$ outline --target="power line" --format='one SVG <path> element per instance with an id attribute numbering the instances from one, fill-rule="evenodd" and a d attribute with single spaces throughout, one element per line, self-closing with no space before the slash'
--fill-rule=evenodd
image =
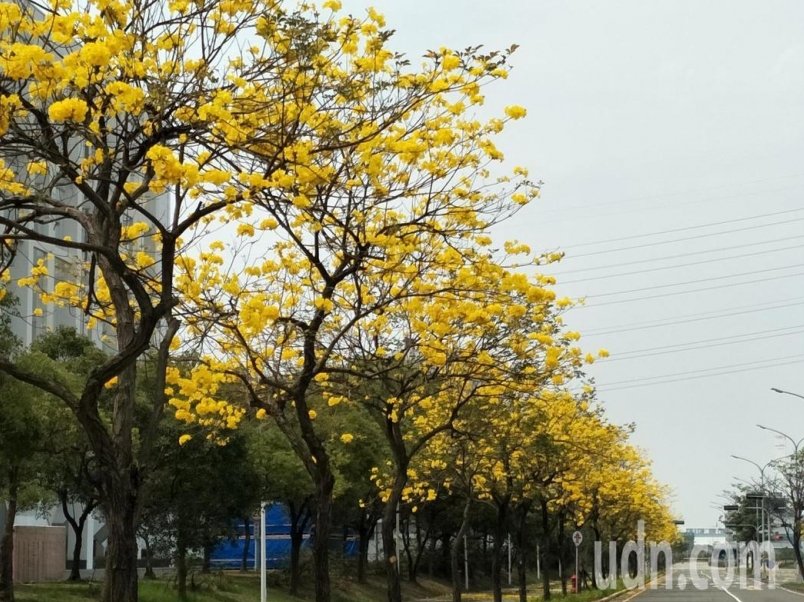
<path id="1" fill-rule="evenodd" d="M 804 334 L 804 325 L 798 325 L 793 327 L 789 327 L 751 333 L 711 339 L 695 342 L 657 347 L 641 350 L 626 352 L 606 360 L 607 362 L 637 359 L 672 353 L 676 353 L 751 342 L 799 334 Z M 777 333 L 763 336 L 756 336 L 766 333 Z"/>
<path id="2" fill-rule="evenodd" d="M 562 260 L 572 259 L 624 251 L 643 248 L 688 241 L 734 233 L 749 231 L 780 225 L 786 225 L 795 222 L 804 221 L 804 218 L 798 218 L 741 228 L 674 239 L 624 247 L 613 249 L 609 249 L 586 253 L 566 255 Z"/>
<path id="3" fill-rule="evenodd" d="M 799 325 L 770 329 L 748 333 L 743 333 L 735 335 L 682 343 L 666 345 L 629 351 L 618 355 L 617 357 L 624 355 L 629 355 L 676 347 L 681 347 L 728 340 L 739 338 L 751 337 L 765 334 L 804 328 L 804 323 Z M 612 361 L 616 358 L 606 361 Z"/>
<path id="4" fill-rule="evenodd" d="M 695 370 L 690 370 L 683 372 L 652 376 L 613 382 L 607 384 L 611 386 L 626 385 L 640 382 L 653 381 L 651 380 L 679 377 L 683 377 L 690 374 L 699 374 L 716 371 L 755 366 L 761 363 L 765 363 L 790 360 L 796 358 L 804 358 L 804 354 L 795 354 L 793 355 L 742 363 Z"/>
<path id="5" fill-rule="evenodd" d="M 796 189 L 801 187 L 801 185 L 771 189 L 750 191 L 725 195 L 685 202 L 642 207 L 601 213 L 585 213 L 579 216 L 569 217 L 557 219 L 541 221 L 540 223 L 545 225 L 573 221 L 580 221 L 590 219 L 659 210 L 669 208 L 676 208 L 688 205 L 694 205 L 698 206 L 702 204 L 725 201 L 726 200 L 732 201 L 737 198 L 754 196 L 759 195 L 767 195 L 773 193 Z M 588 207 L 594 208 L 595 204 Z"/>
<path id="6" fill-rule="evenodd" d="M 755 313 L 759 311 L 766 311 L 804 305 L 804 301 L 799 301 L 795 303 L 789 303 L 772 307 L 765 306 L 788 301 L 795 301 L 804 297 L 795 297 L 788 299 L 766 303 L 735 307 L 727 310 L 732 313 L 710 312 L 705 312 L 697 314 L 690 314 L 673 318 L 666 318 L 660 321 L 654 320 L 639 322 L 618 326 L 614 326 L 603 329 L 591 330 L 584 333 L 584 337 L 605 335 L 609 334 L 662 327 L 694 322 Z M 733 310 L 745 310 L 743 311 L 732 311 Z"/>
<path id="7" fill-rule="evenodd" d="M 672 229 L 648 233 L 633 235 L 611 239 L 582 243 L 565 247 L 568 248 L 575 248 L 622 241 L 674 233 L 699 229 L 704 228 L 748 221 L 770 217 L 774 217 L 804 211 L 804 206 L 799 208 L 733 219 Z"/>
<path id="8" fill-rule="evenodd" d="M 781 266 L 759 270 L 706 278 L 687 281 L 639 288 L 587 296 L 588 299 L 640 292 L 687 285 L 720 280 L 737 277 L 747 276 L 788 269 L 804 267 L 804 263 Z"/>
<path id="9" fill-rule="evenodd" d="M 753 367 L 748 367 L 732 370 L 709 374 L 678 378 L 653 382 L 633 384 L 611 387 L 602 387 L 598 389 L 601 393 L 607 393 L 611 391 L 621 390 L 674 383 L 679 382 L 726 375 L 783 366 L 797 364 L 804 362 L 802 359 L 795 360 L 769 365 L 764 365 Z"/>
<path id="10" fill-rule="evenodd" d="M 773 243 L 804 239 L 804 235 L 785 237 L 766 241 L 762 241 L 712 249 L 704 250 L 661 257 L 623 262 L 601 266 L 564 270 L 557 272 L 552 272 L 551 275 L 558 276 L 575 273 L 600 270 L 634 265 L 693 256 L 697 256 L 735 249 L 743 249 L 749 247 L 765 245 Z M 773 252 L 773 250 L 769 250 L 768 252 Z"/>
<path id="11" fill-rule="evenodd" d="M 795 274 L 783 275 L 735 283 L 731 283 L 710 287 L 704 287 L 697 289 L 693 289 L 685 291 L 679 291 L 660 294 L 607 302 L 590 305 L 579 305 L 577 309 L 592 307 L 599 307 L 616 304 L 653 299 L 685 294 L 700 292 L 757 283 L 770 281 L 799 276 L 804 276 L 804 272 L 794 273 Z"/>
<path id="12" fill-rule="evenodd" d="M 760 179 L 726 185 L 716 186 L 666 193 L 634 197 L 617 201 L 611 201 L 586 205 L 566 205 L 560 208 L 552 209 L 545 209 L 545 213 L 561 212 L 567 209 L 574 209 L 587 210 L 591 207 L 616 205 L 660 198 L 665 198 L 681 196 L 686 196 L 699 193 L 721 190 L 725 188 L 734 187 L 740 189 L 748 185 L 757 184 L 804 177 L 804 172 L 796 174 Z"/>
<path id="13" fill-rule="evenodd" d="M 641 270 L 607 275 L 566 281 L 562 281 L 561 284 L 569 284 L 599 280 L 634 275 L 679 268 L 696 266 L 701 265 L 726 261 L 739 258 L 752 257 L 783 251 L 804 248 L 804 245 L 795 245 L 788 247 L 784 247 L 777 249 L 773 249 L 757 253 L 749 253 L 721 258 L 712 259 L 668 266 L 663 266 Z"/>

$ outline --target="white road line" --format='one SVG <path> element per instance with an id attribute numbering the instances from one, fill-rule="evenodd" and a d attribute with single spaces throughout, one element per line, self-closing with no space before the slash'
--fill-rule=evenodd
<path id="1" fill-rule="evenodd" d="M 742 602 L 739 598 L 727 589 L 723 587 L 719 586 L 718 585 L 719 588 L 730 596 L 735 600 L 738 602 Z"/>
<path id="2" fill-rule="evenodd" d="M 804 596 L 804 593 L 789 589 L 781 586 L 777 586 L 778 588 L 790 593 L 800 596 Z"/>

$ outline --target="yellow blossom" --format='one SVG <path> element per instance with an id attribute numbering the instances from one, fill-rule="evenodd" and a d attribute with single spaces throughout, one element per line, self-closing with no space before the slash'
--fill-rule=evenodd
<path id="1" fill-rule="evenodd" d="M 69 121 L 84 122 L 88 111 L 88 106 L 84 100 L 75 98 L 69 98 L 52 103 L 48 108 L 48 114 L 51 120 L 59 122 Z"/>
<path id="2" fill-rule="evenodd" d="M 528 111 L 523 107 L 515 105 L 505 107 L 505 113 L 509 118 L 514 119 L 519 119 L 525 117 Z"/>

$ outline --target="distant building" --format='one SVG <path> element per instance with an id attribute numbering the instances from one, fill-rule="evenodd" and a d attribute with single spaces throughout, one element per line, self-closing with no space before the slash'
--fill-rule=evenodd
<path id="1" fill-rule="evenodd" d="M 729 531 L 727 534 L 726 529 L 714 527 L 715 528 L 687 528 L 686 533 L 693 536 L 693 545 L 703 547 L 713 547 L 719 544 L 723 544 L 727 542 L 733 542 Z"/>

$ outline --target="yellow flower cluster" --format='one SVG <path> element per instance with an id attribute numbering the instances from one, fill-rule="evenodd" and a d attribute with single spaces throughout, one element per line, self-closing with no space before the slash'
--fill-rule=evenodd
<path id="1" fill-rule="evenodd" d="M 85 121 L 88 111 L 88 106 L 84 100 L 75 98 L 68 98 L 63 100 L 52 103 L 48 108 L 48 115 L 51 120 L 59 122 L 70 121 L 81 122 Z"/>

